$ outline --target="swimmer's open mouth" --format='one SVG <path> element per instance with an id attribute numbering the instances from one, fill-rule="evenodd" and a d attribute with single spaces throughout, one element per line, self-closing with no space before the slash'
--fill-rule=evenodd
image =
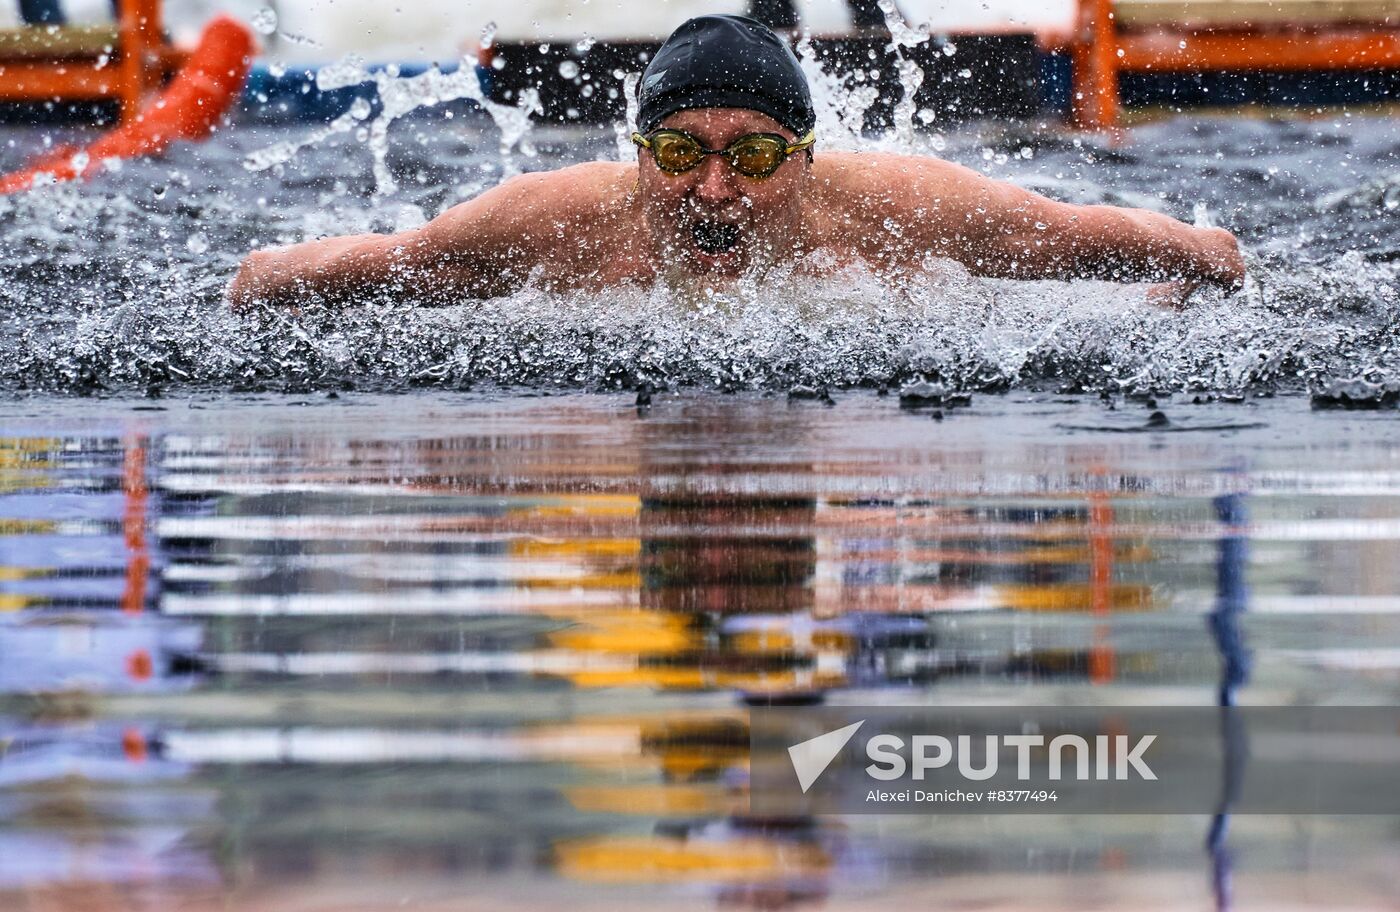
<path id="1" fill-rule="evenodd" d="M 721 255 L 733 249 L 740 238 L 741 230 L 738 226 L 722 222 L 706 221 L 697 221 L 692 226 L 692 236 L 697 246 L 702 252 L 712 255 Z"/>

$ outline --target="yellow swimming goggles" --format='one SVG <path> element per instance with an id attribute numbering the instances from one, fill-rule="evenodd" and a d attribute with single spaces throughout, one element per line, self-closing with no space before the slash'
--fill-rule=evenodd
<path id="1" fill-rule="evenodd" d="M 792 153 L 810 148 L 815 142 L 814 132 L 810 132 L 798 142 L 792 143 L 780 135 L 768 133 L 748 134 L 738 138 L 721 150 L 708 149 L 695 137 L 678 130 L 660 129 L 645 136 L 634 131 L 631 136 L 632 142 L 650 151 L 658 168 L 668 174 L 677 175 L 698 167 L 707 155 L 722 155 L 737 172 L 751 178 L 764 178 L 775 172 Z"/>

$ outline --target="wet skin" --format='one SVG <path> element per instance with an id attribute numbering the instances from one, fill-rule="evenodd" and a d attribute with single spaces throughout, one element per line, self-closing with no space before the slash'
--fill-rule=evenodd
<path id="1" fill-rule="evenodd" d="M 937 158 L 881 153 L 794 153 L 768 178 L 745 178 L 719 156 L 706 156 L 701 166 L 675 176 L 658 170 L 649 152 L 640 149 L 637 163 L 598 162 L 519 176 L 449 210 L 419 229 L 392 235 L 356 235 L 254 252 L 243 263 L 228 293 L 236 308 L 257 300 L 291 304 L 314 298 L 348 302 L 391 286 L 427 302 L 507 294 L 530 280 L 553 290 L 592 289 L 657 280 L 721 284 L 785 261 L 814 274 L 859 261 L 893 276 L 926 267 L 932 257 L 955 260 L 977 275 L 1029 279 L 1101 278 L 1122 281 L 1174 282 L 1158 290 L 1159 300 L 1200 283 L 1236 288 L 1244 279 L 1245 266 L 1233 235 L 1223 229 L 1199 229 L 1147 210 L 1062 204 Z M 748 133 L 767 132 L 798 138 L 769 117 L 750 110 L 715 108 L 677 112 L 661 126 L 686 131 L 714 150 Z"/>

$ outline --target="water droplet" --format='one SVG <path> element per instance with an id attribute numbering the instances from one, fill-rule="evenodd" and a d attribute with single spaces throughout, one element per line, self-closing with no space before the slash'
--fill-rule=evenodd
<path id="1" fill-rule="evenodd" d="M 209 244 L 208 240 L 202 233 L 196 232 L 188 237 L 186 244 L 186 248 L 192 253 L 197 255 L 205 253 L 209 248 Z"/>
<path id="2" fill-rule="evenodd" d="M 568 79 L 574 79 L 579 75 L 580 69 L 578 63 L 572 60 L 563 60 L 558 66 L 558 71 L 561 77 Z"/>
<path id="3" fill-rule="evenodd" d="M 276 31 L 278 23 L 278 16 L 275 10 L 269 7 L 263 7 L 255 12 L 250 19 L 250 23 L 255 31 L 263 35 L 271 35 Z"/>

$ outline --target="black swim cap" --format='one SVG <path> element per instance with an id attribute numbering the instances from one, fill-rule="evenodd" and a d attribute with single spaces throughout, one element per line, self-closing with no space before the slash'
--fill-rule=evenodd
<path id="1" fill-rule="evenodd" d="M 673 32 L 646 67 L 639 88 L 638 128 L 643 134 L 652 131 L 666 117 L 678 111 L 706 107 L 728 107 L 748 109 L 764 113 L 792 131 L 800 139 L 815 126 L 815 116 L 808 83 L 791 48 L 768 27 L 749 17 L 730 15 L 708 15 L 690 19 Z"/>

